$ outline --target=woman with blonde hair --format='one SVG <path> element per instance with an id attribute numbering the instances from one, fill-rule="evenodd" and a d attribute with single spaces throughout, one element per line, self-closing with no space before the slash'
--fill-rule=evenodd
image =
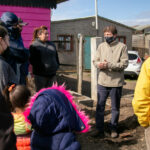
<path id="1" fill-rule="evenodd" d="M 32 44 L 31 44 L 29 49 L 30 51 L 30 59 L 29 59 L 32 66 L 33 75 L 34 75 L 36 91 L 40 90 L 42 88 L 50 86 L 54 83 L 52 82 L 56 82 L 56 72 L 59 66 L 58 54 L 57 53 L 55 45 L 50 41 L 48 40 L 49 36 L 47 27 L 46 26 L 42 26 L 38 28 L 37 28 L 34 30 Z"/>

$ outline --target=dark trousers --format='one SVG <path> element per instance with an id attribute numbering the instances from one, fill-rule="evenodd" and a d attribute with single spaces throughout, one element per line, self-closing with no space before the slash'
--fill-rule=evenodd
<path id="1" fill-rule="evenodd" d="M 106 87 L 99 85 L 98 86 L 98 99 L 96 111 L 96 128 L 101 131 L 103 132 L 104 130 L 104 113 L 106 101 L 109 95 L 110 95 L 111 101 L 111 114 L 112 112 L 111 121 L 111 130 L 117 130 L 118 121 L 119 119 L 120 107 L 120 103 L 122 91 L 122 87 Z"/>
<path id="2" fill-rule="evenodd" d="M 34 78 L 36 91 L 39 91 L 40 89 L 49 87 L 53 85 L 53 83 L 56 83 L 57 79 L 56 80 L 56 75 L 50 77 L 46 77 L 35 75 L 34 74 Z"/>

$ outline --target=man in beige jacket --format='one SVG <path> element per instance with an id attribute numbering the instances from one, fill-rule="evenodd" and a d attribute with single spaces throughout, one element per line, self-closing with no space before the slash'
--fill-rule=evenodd
<path id="1" fill-rule="evenodd" d="M 122 87 L 124 83 L 124 70 L 128 65 L 128 60 L 127 47 L 125 44 L 116 41 L 117 34 L 117 30 L 115 26 L 107 26 L 104 30 L 104 36 L 105 42 L 102 43 L 98 46 L 97 53 L 93 62 L 95 66 L 99 69 L 98 84 L 98 99 L 96 111 L 96 127 L 97 129 L 94 135 L 104 137 L 104 116 L 105 104 L 108 97 L 110 94 L 111 100 L 111 110 L 112 116 L 110 125 L 111 131 L 111 137 L 114 138 L 118 137 L 118 134 L 117 129 L 119 117 L 120 107 L 120 103 L 122 91 Z"/>

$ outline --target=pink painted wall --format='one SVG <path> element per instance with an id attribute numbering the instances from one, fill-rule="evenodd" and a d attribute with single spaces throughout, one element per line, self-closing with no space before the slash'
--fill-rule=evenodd
<path id="1" fill-rule="evenodd" d="M 38 27 L 42 25 L 44 25 L 48 27 L 50 33 L 50 19 L 51 13 L 50 9 L 45 8 L 41 8 L 25 7 L 8 6 L 4 6 L 0 5 L 0 17 L 2 13 L 8 11 L 15 13 L 18 17 L 22 18 L 24 22 L 28 22 L 29 24 L 23 28 L 22 35 L 23 40 L 25 47 L 29 47 L 30 43 L 31 42 L 34 28 Z"/>

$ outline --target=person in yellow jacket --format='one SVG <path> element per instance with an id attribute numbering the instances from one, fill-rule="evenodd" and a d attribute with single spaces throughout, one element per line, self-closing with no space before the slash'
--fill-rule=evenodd
<path id="1" fill-rule="evenodd" d="M 149 58 L 143 63 L 140 74 L 137 81 L 135 89 L 134 96 L 132 103 L 134 111 L 138 119 L 139 124 L 144 127 L 145 127 L 145 138 L 147 146 L 147 150 L 150 150 L 150 58 Z"/>

